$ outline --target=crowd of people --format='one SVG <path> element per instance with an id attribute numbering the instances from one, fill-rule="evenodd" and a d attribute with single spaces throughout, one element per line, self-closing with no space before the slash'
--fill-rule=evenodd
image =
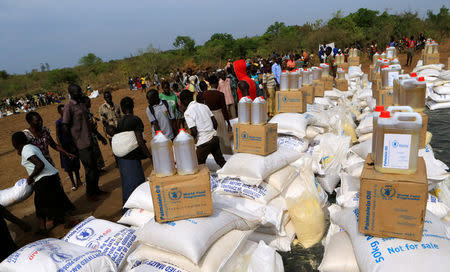
<path id="1" fill-rule="evenodd" d="M 21 97 L 11 97 L 5 98 L 0 100 L 0 118 L 4 116 L 8 116 L 14 114 L 31 111 L 43 106 L 50 105 L 54 103 L 60 103 L 61 99 L 56 93 L 50 91 L 48 92 L 40 93 L 33 95 L 28 94 Z"/>

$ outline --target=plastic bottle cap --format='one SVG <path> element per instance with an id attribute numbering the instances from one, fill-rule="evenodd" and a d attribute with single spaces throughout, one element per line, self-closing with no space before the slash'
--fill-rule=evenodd
<path id="1" fill-rule="evenodd" d="M 424 77 L 420 77 L 419 76 L 418 81 L 421 82 L 425 81 Z"/>
<path id="2" fill-rule="evenodd" d="M 179 133 L 183 131 L 185 132 L 187 131 L 183 128 L 181 128 L 180 130 L 179 128 Z"/>
<path id="3" fill-rule="evenodd" d="M 264 99 L 264 97 L 262 96 L 259 97 L 262 99 Z"/>
<path id="4" fill-rule="evenodd" d="M 381 112 L 385 110 L 383 105 L 377 105 L 374 111 L 377 112 Z"/>
<path id="5" fill-rule="evenodd" d="M 390 67 L 387 65 L 385 65 L 381 67 L 382 69 Z"/>
<path id="6" fill-rule="evenodd" d="M 390 112 L 388 111 L 382 111 L 379 117 L 382 118 L 390 118 L 391 116 L 390 117 Z"/>
<path id="7" fill-rule="evenodd" d="M 288 71 L 284 70 L 282 72 L 284 73 Z"/>
<path id="8" fill-rule="evenodd" d="M 246 96 L 246 98 L 251 99 L 251 97 L 250 96 Z"/>
<path id="9" fill-rule="evenodd" d="M 414 72 L 409 75 L 412 77 L 417 77 L 417 73 Z"/>
<path id="10" fill-rule="evenodd" d="M 163 131 L 159 130 L 155 132 L 155 135 L 158 135 L 159 133 L 163 133 L 161 132 Z"/>

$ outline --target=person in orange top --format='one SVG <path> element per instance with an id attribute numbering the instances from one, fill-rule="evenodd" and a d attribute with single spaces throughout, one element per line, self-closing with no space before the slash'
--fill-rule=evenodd
<path id="1" fill-rule="evenodd" d="M 414 36 L 411 36 L 409 40 L 407 39 L 407 58 L 406 66 L 412 65 L 414 51 L 415 49 L 415 44 L 416 44 L 414 40 Z"/>
<path id="2" fill-rule="evenodd" d="M 290 55 L 289 60 L 287 62 L 287 66 L 288 70 L 292 70 L 295 69 L 295 63 L 294 56 L 292 55 Z"/>

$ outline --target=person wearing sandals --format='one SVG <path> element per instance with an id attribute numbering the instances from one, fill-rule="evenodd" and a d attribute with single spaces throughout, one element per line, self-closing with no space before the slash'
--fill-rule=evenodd
<path id="1" fill-rule="evenodd" d="M 78 190 L 78 187 L 84 185 L 82 184 L 79 172 L 80 168 L 80 161 L 78 157 L 74 158 L 70 158 L 70 157 L 60 152 L 60 157 L 61 167 L 68 175 L 71 181 L 72 185 L 72 191 Z M 57 142 L 64 150 L 68 150 L 72 154 L 78 155 L 78 151 L 71 141 L 70 137 L 64 130 L 62 122 L 64 105 L 60 104 L 57 108 L 59 114 L 60 114 L 61 118 L 56 121 L 56 138 Z M 74 174 L 76 179 L 76 183 L 75 184 Z"/>
<path id="2" fill-rule="evenodd" d="M 67 197 L 61 185 L 58 170 L 46 159 L 41 151 L 37 146 L 30 144 L 24 132 L 17 132 L 12 135 L 12 144 L 22 158 L 21 164 L 24 166 L 28 174 L 27 183 L 33 186 L 35 195 L 34 196 L 35 211 L 40 223 L 38 234 L 46 234 L 47 230 L 46 225 L 46 219 L 52 219 L 55 226 L 64 222 L 64 217 L 67 210 L 66 205 L 63 205 Z"/>

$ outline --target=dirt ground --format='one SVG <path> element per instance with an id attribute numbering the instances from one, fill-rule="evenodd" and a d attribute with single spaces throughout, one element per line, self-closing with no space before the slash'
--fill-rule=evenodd
<path id="1" fill-rule="evenodd" d="M 50 151 L 53 159 L 57 165 L 62 179 L 64 188 L 68 196 L 77 208 L 73 216 L 69 220 L 83 219 L 91 215 L 105 220 L 117 221 L 121 215 L 120 211 L 122 206 L 121 185 L 119 170 L 115 167 L 113 155 L 110 146 L 100 146 L 106 165 L 106 173 L 100 177 L 100 188 L 111 193 L 97 202 L 88 202 L 85 196 L 85 188 L 81 187 L 76 191 L 71 191 L 71 184 L 67 174 L 60 168 L 59 155 L 54 150 Z M 0 119 L 0 165 L 0 189 L 11 187 L 18 179 L 27 177 L 27 173 L 21 165 L 21 158 L 12 147 L 10 138 L 13 133 L 28 128 L 25 118 L 24 113 Z M 133 97 L 135 104 L 135 114 L 141 118 L 145 125 L 145 138 L 149 144 L 151 137 L 151 127 L 145 112 L 147 104 L 144 92 L 138 91 L 132 91 L 121 89 L 113 93 L 113 101 L 118 104 L 121 98 L 128 96 Z M 34 212 L 33 196 L 23 202 L 9 207 L 10 212 L 32 224 L 35 231 L 38 225 Z M 44 119 L 44 125 L 51 129 L 53 138 L 55 138 L 55 123 L 59 116 L 57 112 L 57 104 L 37 109 Z M 33 241 L 44 238 L 30 233 L 24 233 L 14 225 L 10 224 L 10 230 L 18 245 L 22 246 Z M 447 65 L 450 48 L 450 41 L 440 47 L 441 55 L 440 62 Z M 70 230 L 62 226 L 58 226 L 50 231 L 49 237 L 60 238 Z M 103 102 L 103 97 L 92 99 L 92 112 L 98 117 L 98 108 Z M 147 159 L 142 163 L 147 177 L 152 170 L 151 161 Z M 368 58 L 362 60 L 364 72 L 368 73 Z M 406 55 L 400 55 L 400 61 L 403 66 L 406 61 Z M 416 54 L 413 63 L 417 63 L 420 54 Z M 413 67 L 405 67 L 405 72 L 410 72 Z M 84 172 L 81 168 L 82 179 L 84 182 Z M 104 131 L 99 123 L 99 131 Z"/>
<path id="2" fill-rule="evenodd" d="M 99 144 L 105 161 L 105 166 L 106 173 L 100 177 L 100 185 L 101 189 L 112 193 L 97 202 L 88 202 L 85 196 L 85 187 L 81 187 L 76 191 L 71 191 L 71 183 L 67 174 L 60 167 L 60 162 L 59 155 L 55 150 L 50 149 L 51 156 L 55 162 L 60 173 L 64 188 L 68 196 L 77 208 L 74 215 L 70 217 L 68 221 L 85 218 L 90 215 L 100 218 L 113 221 L 117 221 L 121 215 L 120 211 L 122 206 L 121 184 L 119 171 L 115 164 L 111 149 L 109 145 L 104 146 Z M 0 119 L 0 140 L 0 174 L 1 178 L 0 185 L 0 189 L 11 187 L 18 179 L 27 177 L 26 171 L 21 164 L 21 158 L 12 147 L 10 138 L 13 133 L 28 128 L 28 125 L 25 120 L 25 114 L 20 114 Z M 135 115 L 139 116 L 143 121 L 145 126 L 145 138 L 149 144 L 151 137 L 151 127 L 145 112 L 147 101 L 144 93 L 140 91 L 118 90 L 113 93 L 113 101 L 118 105 L 121 98 L 128 96 L 132 97 L 135 103 Z M 23 202 L 9 207 L 10 211 L 17 216 L 32 224 L 35 230 L 38 226 L 37 219 L 34 214 L 34 205 L 33 196 Z M 53 136 L 56 140 L 55 127 L 55 123 L 59 116 L 57 112 L 57 104 L 37 109 L 43 118 L 45 126 L 51 130 Z M 9 224 L 11 232 L 16 241 L 19 246 L 44 237 L 35 236 L 33 232 L 29 233 L 24 233 L 14 225 Z M 63 226 L 59 226 L 51 230 L 50 235 L 52 237 L 59 238 L 69 231 Z M 98 108 L 104 101 L 102 96 L 91 100 L 92 105 L 91 110 L 98 117 Z M 152 170 L 151 161 L 148 159 L 143 161 L 146 176 L 148 176 Z M 84 170 L 82 166 L 80 173 L 84 182 Z M 99 123 L 99 131 L 103 134 L 103 127 Z M 47 226 L 51 227 L 52 223 Z"/>

